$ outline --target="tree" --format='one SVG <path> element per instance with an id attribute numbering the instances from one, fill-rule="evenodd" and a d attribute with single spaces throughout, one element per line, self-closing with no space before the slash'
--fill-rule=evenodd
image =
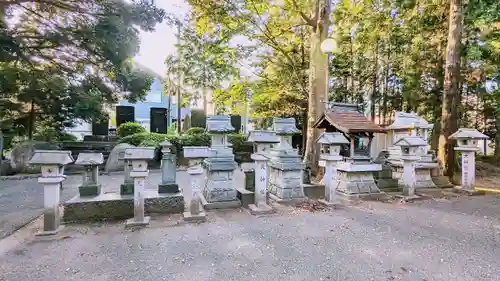
<path id="1" fill-rule="evenodd" d="M 446 57 L 443 91 L 441 125 L 441 132 L 439 140 L 438 154 L 438 158 L 448 175 L 452 178 L 455 164 L 455 153 L 453 153 L 453 143 L 448 137 L 457 130 L 457 106 L 460 95 L 459 90 L 461 55 L 461 41 L 463 29 L 463 5 L 462 0 L 450 0 L 448 40 L 446 50 Z"/>
<path id="2" fill-rule="evenodd" d="M 36 1 L 18 0 L 16 1 L 0 1 L 0 41 L 3 45 L 0 49 L 0 70 L 3 74 L 0 80 L 0 111 L 1 115 L 0 126 L 14 128 L 15 133 L 33 135 L 34 125 L 38 120 L 50 120 L 54 127 L 60 129 L 73 125 L 76 119 L 90 120 L 103 115 L 105 106 L 117 102 L 119 93 L 132 102 L 142 99 L 150 88 L 153 78 L 135 67 L 130 59 L 138 52 L 139 42 L 139 28 L 148 31 L 153 30 L 156 23 L 165 19 L 165 12 L 157 8 L 149 1 L 142 0 L 130 1 L 108 1 L 44 0 Z"/>

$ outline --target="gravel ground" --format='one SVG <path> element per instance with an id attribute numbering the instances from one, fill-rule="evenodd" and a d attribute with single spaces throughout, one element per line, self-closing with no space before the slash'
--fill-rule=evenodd
<path id="1" fill-rule="evenodd" d="M 92 280 L 141 281 L 212 280 L 216 281 L 237 280 L 287 280 L 353 280 L 357 281 L 374 280 L 423 280 L 463 281 L 500 280 L 500 241 L 495 241 L 491 225 L 499 223 L 500 196 L 471 197 L 403 204 L 364 203 L 339 209 L 313 213 L 300 209 L 282 207 L 278 214 L 266 217 L 254 217 L 241 210 L 220 211 L 209 213 L 209 221 L 201 224 L 187 224 L 177 223 L 179 216 L 154 217 L 149 228 L 138 230 L 125 230 L 123 224 L 66 227 L 59 239 L 49 241 L 26 241 L 0 257 L 0 280 L 46 281 Z"/>
<path id="2" fill-rule="evenodd" d="M 43 187 L 38 183 L 36 178 L 32 179 L 16 180 L 8 180 L 0 181 L 0 239 L 5 237 L 39 216 L 43 213 Z M 64 187 L 61 194 L 61 200 L 66 201 L 78 193 L 78 186 L 81 182 L 81 176 L 69 176 L 64 183 Z"/>
<path id="3" fill-rule="evenodd" d="M 43 213 L 43 187 L 38 183 L 36 178 L 32 179 L 14 180 L 8 180 L 0 181 L 0 239 L 4 238 L 11 234 L 18 229 L 39 216 Z M 71 175 L 64 181 L 61 196 L 61 201 L 65 202 L 78 194 L 78 187 L 82 181 L 82 175 Z M 123 181 L 124 175 L 115 173 L 110 175 L 103 175 L 99 176 L 99 180 L 102 186 L 104 192 L 119 192 L 119 186 Z M 161 181 L 161 174 L 159 170 L 151 170 L 147 180 L 146 189 L 157 189 L 158 185 Z M 177 183 L 182 187 L 189 183 L 188 174 L 184 171 L 177 171 Z M 244 174 L 238 170 L 235 172 L 235 179 L 242 187 Z"/>

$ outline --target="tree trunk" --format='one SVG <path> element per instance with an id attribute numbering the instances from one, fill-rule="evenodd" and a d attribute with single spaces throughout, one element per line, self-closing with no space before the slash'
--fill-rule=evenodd
<path id="1" fill-rule="evenodd" d="M 378 62 L 378 40 L 377 38 L 375 49 L 374 67 L 374 71 L 372 79 L 372 92 L 370 98 L 370 113 L 371 121 L 375 123 L 375 104 L 377 97 L 377 82 Z"/>
<path id="2" fill-rule="evenodd" d="M 438 154 L 438 159 L 444 169 L 444 172 L 451 180 L 453 177 L 455 162 L 455 154 L 453 148 L 454 142 L 448 139 L 451 134 L 457 130 L 457 105 L 459 90 L 458 88 L 460 79 L 460 57 L 461 39 L 463 27 L 463 13 L 462 0 L 451 0 L 450 5 L 448 39 L 446 51 L 446 56 L 445 71 L 443 89 L 442 111 L 441 118 L 441 130 L 439 139 Z"/>
<path id="3" fill-rule="evenodd" d="M 35 116 L 34 101 L 32 97 L 31 103 L 29 116 L 28 125 L 28 138 L 29 140 L 33 140 L 34 126 L 35 120 Z"/>
<path id="4" fill-rule="evenodd" d="M 311 28 L 310 51 L 309 95 L 308 100 L 307 136 L 306 143 L 306 148 L 304 158 L 304 162 L 311 167 L 311 171 L 314 175 L 318 172 L 319 150 L 319 146 L 315 142 L 319 135 L 319 129 L 313 129 L 314 122 L 325 112 L 325 103 L 327 99 L 328 67 L 328 61 L 327 56 L 321 51 L 320 46 L 322 42 L 326 39 L 328 34 L 329 20 L 331 5 L 329 0 L 315 0 L 320 2 L 313 5 L 319 4 L 319 10 L 316 24 Z"/>

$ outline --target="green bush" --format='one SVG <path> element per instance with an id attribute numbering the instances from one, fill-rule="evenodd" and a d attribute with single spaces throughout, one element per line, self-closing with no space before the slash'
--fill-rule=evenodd
<path id="1" fill-rule="evenodd" d="M 190 128 L 184 133 L 188 135 L 200 134 L 204 134 L 205 132 L 205 128 L 197 127 L 193 127 L 191 128 Z"/>
<path id="2" fill-rule="evenodd" d="M 232 144 L 233 150 L 236 153 L 246 152 L 247 153 L 252 153 L 253 151 L 253 146 L 252 144 L 247 142 L 247 136 L 244 134 L 238 133 L 234 133 L 236 134 L 229 134 L 228 137 L 228 141 Z"/>
<path id="3" fill-rule="evenodd" d="M 146 133 L 146 129 L 141 125 L 139 123 L 131 122 L 127 122 L 122 124 L 117 128 L 117 133 L 116 133 L 119 138 L 123 138 L 129 136 L 139 133 Z"/>
<path id="4" fill-rule="evenodd" d="M 203 132 L 204 133 L 194 134 L 183 134 L 180 139 L 180 143 L 182 147 L 185 146 L 210 146 L 211 138 L 210 134 Z"/>
<path id="5" fill-rule="evenodd" d="M 156 133 L 142 132 L 143 133 L 138 133 L 124 137 L 119 141 L 122 143 L 127 143 L 131 144 L 135 146 L 139 146 L 140 144 L 146 140 L 150 140 L 155 142 L 159 144 L 161 142 L 167 139 L 169 135 L 165 134 Z"/>

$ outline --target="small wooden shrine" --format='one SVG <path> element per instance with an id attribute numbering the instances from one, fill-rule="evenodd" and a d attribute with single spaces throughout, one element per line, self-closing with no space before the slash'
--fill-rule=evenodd
<path id="1" fill-rule="evenodd" d="M 325 129 L 325 132 L 341 132 L 349 139 L 350 143 L 348 147 L 344 147 L 341 151 L 341 155 L 345 157 L 362 156 L 370 156 L 370 147 L 375 133 L 385 133 L 386 130 L 370 121 L 360 110 L 359 106 L 356 104 L 338 103 L 330 103 L 329 107 L 315 123 L 313 128 Z"/>

